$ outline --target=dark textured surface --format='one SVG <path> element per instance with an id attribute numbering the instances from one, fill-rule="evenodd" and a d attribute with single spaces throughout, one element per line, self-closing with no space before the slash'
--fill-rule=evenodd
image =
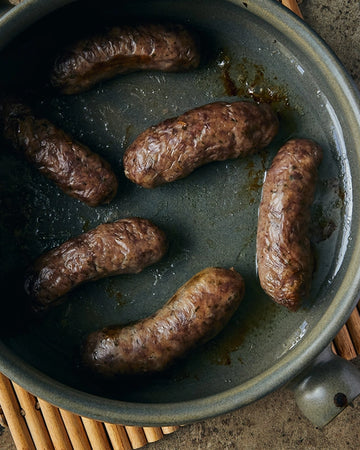
<path id="1" fill-rule="evenodd" d="M 356 0 L 346 0 L 342 1 L 338 0 L 303 0 L 300 5 L 305 20 L 327 43 L 337 55 L 355 81 L 360 86 L 360 7 L 360 3 Z"/>
<path id="2" fill-rule="evenodd" d="M 189 425 L 153 444 L 149 444 L 147 448 L 156 450 L 183 449 L 201 450 L 206 449 L 222 450 L 233 449 L 305 449 L 358 449 L 360 438 L 360 399 L 355 400 L 353 407 L 348 407 L 338 418 L 323 429 L 317 429 L 302 417 L 294 402 L 292 394 L 285 390 L 280 390 L 253 404 L 231 413 L 209 420 Z M 303 0 L 300 6 L 306 20 L 331 46 L 360 87 L 360 3 L 356 0 Z M 11 439 L 8 429 L 0 439 L 1 449 L 15 448 L 9 443 Z"/>

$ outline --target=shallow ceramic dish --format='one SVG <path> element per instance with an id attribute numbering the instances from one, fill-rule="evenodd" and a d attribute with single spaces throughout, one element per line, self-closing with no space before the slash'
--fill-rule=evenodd
<path id="1" fill-rule="evenodd" d="M 62 194 L 7 147 L 0 154 L 1 204 L 1 240 L 2 314 L 0 370 L 34 394 L 58 406 L 95 419 L 126 424 L 155 425 L 186 423 L 229 411 L 256 400 L 292 379 L 326 347 L 349 316 L 356 302 L 359 290 L 360 242 L 360 218 L 356 207 L 360 190 L 360 114 L 358 93 L 339 62 L 319 38 L 301 21 L 274 1 L 164 1 L 81 2 L 28 0 L 0 19 L 0 39 L 3 49 L 0 61 L 0 80 L 5 89 L 28 89 L 48 117 L 110 161 L 119 178 L 120 188 L 117 197 L 109 206 L 92 209 Z M 235 267 L 246 279 L 246 296 L 237 313 L 221 335 L 163 374 L 134 383 L 94 384 L 77 368 L 78 352 L 81 341 L 88 332 L 113 323 L 126 323 L 149 315 L 161 306 L 191 276 L 207 266 Z M 145 190 L 130 183 L 123 175 L 121 160 L 124 150 L 141 131 L 153 124 L 199 105 L 223 99 L 232 101 L 240 98 L 271 101 L 280 114 L 281 126 L 278 136 L 266 150 L 250 158 L 211 164 L 200 169 L 187 178 L 153 190 Z M 313 233 L 317 262 L 311 294 L 299 311 L 293 314 L 272 303 L 262 292 L 256 275 L 255 250 L 257 214 L 264 174 L 277 150 L 286 140 L 293 137 L 308 137 L 316 140 L 325 149 L 313 211 L 314 223 Z M 187 73 L 136 73 L 116 78 L 80 95 L 63 97 L 46 89 L 47 59 L 76 35 L 110 22 L 127 22 L 133 20 L 169 20 L 184 23 L 198 31 L 203 43 L 204 59 L 200 69 Z M 167 232 L 170 243 L 169 252 L 161 262 L 137 275 L 121 276 L 82 286 L 67 297 L 67 302 L 55 308 L 39 323 L 28 323 L 24 316 L 22 278 L 26 266 L 43 251 L 101 223 L 133 215 L 149 218 Z"/>

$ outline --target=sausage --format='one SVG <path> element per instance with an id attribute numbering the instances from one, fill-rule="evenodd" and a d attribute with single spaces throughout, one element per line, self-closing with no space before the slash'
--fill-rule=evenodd
<path id="1" fill-rule="evenodd" d="M 51 73 L 51 84 L 65 94 L 73 94 L 87 90 L 100 81 L 112 78 L 117 75 L 142 70 L 157 70 L 170 72 L 183 71 L 198 67 L 200 60 L 198 41 L 194 34 L 179 24 L 144 24 L 142 25 L 124 25 L 111 28 L 104 32 L 81 40 L 68 47 L 65 51 L 56 58 Z"/>
<path id="2" fill-rule="evenodd" d="M 151 316 L 135 323 L 122 327 L 110 327 L 91 333 L 86 339 L 82 349 L 82 358 L 83 366 L 95 374 L 108 378 L 113 378 L 119 375 L 139 375 L 162 371 L 178 359 L 185 356 L 194 347 L 205 343 L 217 335 L 226 325 L 238 307 L 243 297 L 245 286 L 242 276 L 234 270 L 214 267 L 205 269 L 194 276 L 179 289 L 164 306 Z"/>
<path id="3" fill-rule="evenodd" d="M 118 186 L 118 181 L 108 162 L 84 145 L 76 141 L 69 135 L 46 119 L 36 117 L 31 108 L 21 100 L 9 97 L 2 99 L 0 110 L 3 134 L 16 150 L 24 154 L 28 161 L 38 169 L 44 175 L 55 183 L 64 193 L 93 207 L 110 202 L 116 194 Z"/>
<path id="4" fill-rule="evenodd" d="M 166 120 L 144 131 L 126 150 L 123 158 L 125 174 L 132 182 L 147 188 L 153 188 L 159 185 L 177 180 L 185 177 L 197 168 L 212 161 L 219 161 L 251 154 L 267 146 L 278 132 L 278 118 L 269 105 L 265 104 L 258 105 L 248 102 L 214 102 L 189 111 L 178 117 Z"/>
<path id="5" fill-rule="evenodd" d="M 59 246 L 40 256 L 27 271 L 25 278 L 25 290 L 32 300 L 32 308 L 35 312 L 44 310 L 52 304 L 57 304 L 64 295 L 82 283 L 107 277 L 121 274 L 138 273 L 148 266 L 160 260 L 168 249 L 165 234 L 156 226 L 146 219 L 134 217 L 100 225 L 94 229 L 70 239 Z"/>
<path id="6" fill-rule="evenodd" d="M 260 283 L 265 292 L 276 302 L 293 311 L 298 309 L 302 301 L 309 293 L 314 265 L 314 260 L 309 237 L 309 229 L 311 218 L 311 206 L 313 202 L 315 192 L 318 168 L 322 158 L 322 150 L 319 145 L 309 139 L 294 139 L 287 142 L 279 151 L 275 157 L 265 179 L 259 211 L 257 239 L 257 260 Z"/>

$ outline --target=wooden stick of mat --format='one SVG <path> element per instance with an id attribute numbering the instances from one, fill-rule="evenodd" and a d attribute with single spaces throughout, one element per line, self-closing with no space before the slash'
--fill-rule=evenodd
<path id="1" fill-rule="evenodd" d="M 103 423 L 98 421 L 82 417 L 82 421 L 92 448 L 99 450 L 111 450 L 111 446 L 106 432 Z"/>
<path id="2" fill-rule="evenodd" d="M 92 450 L 87 436 L 82 422 L 79 416 L 72 413 L 63 409 L 59 408 L 59 410 L 69 437 L 74 449 L 79 450 Z"/>
<path id="3" fill-rule="evenodd" d="M 59 409 L 41 399 L 38 399 L 39 404 L 48 430 L 55 448 L 65 450 L 71 450 L 73 449 L 63 422 L 60 413 Z"/>
<path id="4" fill-rule="evenodd" d="M 0 426 L 5 427 L 9 426 L 8 425 L 6 421 L 6 419 L 0 404 Z"/>
<path id="5" fill-rule="evenodd" d="M 360 316 L 359 309 L 355 308 L 349 318 L 346 324 L 354 347 L 357 354 L 360 354 Z"/>
<path id="6" fill-rule="evenodd" d="M 12 385 L 9 379 L 0 373 L 0 403 L 16 447 L 19 450 L 35 450 L 35 447 L 31 437 L 24 418 L 21 413 L 21 409 L 19 405 Z"/>
<path id="7" fill-rule="evenodd" d="M 334 339 L 333 343 L 339 354 L 346 359 L 350 360 L 356 357 L 360 352 L 360 319 L 359 306 L 355 307 L 347 322 L 342 328 Z"/>
<path id="8" fill-rule="evenodd" d="M 39 449 L 45 449 L 50 450 L 54 448 L 52 443 L 47 429 L 41 412 L 39 409 L 37 399 L 32 395 L 14 382 L 12 384 L 18 399 L 21 408 L 24 412 L 24 418 L 27 424 L 36 448 Z"/>
<path id="9" fill-rule="evenodd" d="M 160 427 L 143 427 L 143 430 L 146 438 L 149 443 L 158 441 L 159 440 L 163 438 L 163 433 Z"/>
<path id="10" fill-rule="evenodd" d="M 131 450 L 132 448 L 127 434 L 123 426 L 109 423 L 104 423 L 105 427 L 114 450 Z"/>
<path id="11" fill-rule="evenodd" d="M 174 432 L 176 431 L 181 427 L 177 426 L 164 426 L 166 427 L 161 427 L 162 431 L 164 435 L 173 433 Z"/>
<path id="12" fill-rule="evenodd" d="M 146 437 L 144 433 L 143 428 L 135 426 L 125 426 L 125 429 L 128 436 L 133 449 L 141 448 L 148 443 Z"/>
<path id="13" fill-rule="evenodd" d="M 346 323 L 338 333 L 334 339 L 334 343 L 338 354 L 344 358 L 348 360 L 355 358 L 357 354 L 355 349 L 348 329 Z"/>
<path id="14" fill-rule="evenodd" d="M 301 18 L 303 19 L 303 16 L 301 12 L 298 4 L 296 0 L 279 0 L 280 2 L 281 3 L 292 11 L 296 14 Z"/>

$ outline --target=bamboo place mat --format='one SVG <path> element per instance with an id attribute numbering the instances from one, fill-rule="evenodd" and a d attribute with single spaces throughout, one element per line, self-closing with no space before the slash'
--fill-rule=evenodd
<path id="1" fill-rule="evenodd" d="M 144 427 L 126 426 L 101 422 L 79 416 L 50 404 L 43 400 L 34 396 L 0 373 L 0 425 L 8 426 L 17 449 L 58 449 L 65 450 L 74 448 L 78 450 L 87 449 L 105 450 L 109 449 L 120 450 L 127 450 L 140 448 L 148 444 L 162 439 L 164 435 L 172 433 L 180 428 L 176 426 L 152 427 Z M 346 323 L 332 342 L 333 351 L 346 359 L 351 360 L 360 354 L 360 302 Z M 302 15 L 296 0 L 280 0 L 282 4 L 302 18 Z M 8 0 L 15 5 L 22 0 Z"/>

